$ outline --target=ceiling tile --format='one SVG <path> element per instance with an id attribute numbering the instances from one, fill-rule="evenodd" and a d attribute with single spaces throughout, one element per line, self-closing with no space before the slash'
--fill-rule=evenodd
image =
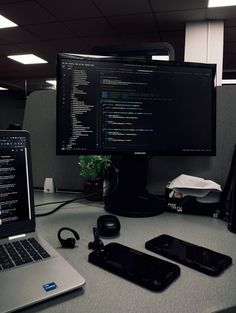
<path id="1" fill-rule="evenodd" d="M 206 10 L 206 18 L 209 19 L 225 20 L 226 19 L 230 21 L 232 19 L 234 19 L 235 21 L 236 15 L 236 6 L 232 6 L 230 7 L 226 7 L 214 8 L 210 8 Z"/>
<path id="2" fill-rule="evenodd" d="M 53 64 L 47 63 L 43 63 L 45 64 L 30 64 L 26 65 L 20 64 L 21 66 L 21 70 L 25 70 L 24 71 L 27 75 L 27 76 L 31 75 L 33 77 L 34 75 L 34 77 L 38 75 L 41 76 L 41 73 L 47 72 L 48 74 L 48 69 L 55 70 L 56 70 L 56 66 Z M 12 62 L 14 62 L 13 60 Z"/>
<path id="3" fill-rule="evenodd" d="M 43 39 L 48 40 L 46 39 L 66 38 L 75 37 L 75 35 L 62 23 L 56 22 L 52 22 L 54 23 L 39 24 L 35 25 L 31 25 L 25 26 L 25 30 L 26 29 L 40 38 Z"/>
<path id="4" fill-rule="evenodd" d="M 0 45 L 7 44 L 7 42 L 1 39 L 0 40 Z"/>
<path id="5" fill-rule="evenodd" d="M 146 13 L 147 13 L 152 11 L 148 0 L 121 0 L 117 1 L 105 0 L 96 0 L 94 1 L 99 8 L 105 16 L 125 15 L 129 14 Z"/>
<path id="6" fill-rule="evenodd" d="M 114 33 L 114 31 L 107 22 L 104 18 L 95 18 L 93 19 L 89 19 L 76 21 L 66 22 L 65 23 L 69 28 L 79 36 L 95 36 L 110 35 Z"/>
<path id="7" fill-rule="evenodd" d="M 38 0 L 37 2 L 41 4 L 43 7 L 49 11 L 60 20 L 82 19 L 83 19 L 95 17 L 101 17 L 101 14 L 94 4 L 89 0 L 66 0 L 66 4 L 64 1 L 52 0 L 51 1 L 45 0 Z"/>
<path id="8" fill-rule="evenodd" d="M 156 30 L 156 26 L 154 18 L 152 14 L 138 14 L 136 15 L 130 15 L 115 17 L 109 17 L 108 19 L 112 26 L 113 26 L 117 33 L 123 34 L 138 33 L 155 32 Z"/>
<path id="9" fill-rule="evenodd" d="M 22 53 L 23 53 L 23 51 L 20 47 L 13 45 L 0 45 L 0 55 L 4 55 L 4 56 L 17 54 Z"/>
<path id="10" fill-rule="evenodd" d="M 161 37 L 162 41 L 167 42 L 173 45 L 174 46 L 176 44 L 182 44 L 184 47 L 185 37 L 185 31 L 168 31 L 164 32 L 161 32 Z"/>
<path id="11" fill-rule="evenodd" d="M 185 29 L 186 22 L 201 21 L 205 20 L 205 10 L 199 9 L 195 10 L 185 11 L 173 12 L 159 13 L 155 13 L 156 20 L 159 28 L 161 30 L 181 30 Z"/>
<path id="12" fill-rule="evenodd" d="M 2 5 L 1 8 L 1 14 L 5 17 L 11 20 L 17 24 L 19 25 L 23 25 L 39 23 L 45 23 L 55 21 L 56 19 L 44 9 L 34 1 L 26 1 L 22 2 L 12 3 L 8 5 Z"/>
<path id="13" fill-rule="evenodd" d="M 50 40 L 50 44 L 54 49 L 55 53 L 61 52 L 78 53 L 83 53 L 88 52 L 88 45 L 83 41 L 77 38 L 78 39 L 66 39 Z"/>
<path id="14" fill-rule="evenodd" d="M 123 43 L 123 41 L 119 36 L 113 35 L 115 36 L 105 36 L 89 37 L 85 37 L 83 38 L 84 40 L 87 44 L 90 49 L 91 50 L 96 47 L 99 46 L 118 45 L 119 45 Z"/>
<path id="15" fill-rule="evenodd" d="M 16 71 L 18 71 L 22 69 L 23 68 L 22 64 L 15 62 L 6 57 L 2 57 L 0 58 L 1 66 L 0 78 L 5 77 L 14 78 Z"/>
<path id="16" fill-rule="evenodd" d="M 11 66 L 11 72 L 9 75 L 9 71 L 6 70 L 5 72 L 0 75 L 1 80 L 4 76 L 6 78 L 5 79 L 9 78 L 18 79 L 16 78 L 21 78 L 25 80 L 35 78 L 40 78 L 55 77 L 56 72 L 56 68 L 55 65 L 47 64 L 37 64 L 31 65 L 15 64 L 17 62 L 12 61 L 12 63 L 14 62 L 14 66 Z"/>
<path id="17" fill-rule="evenodd" d="M 150 0 L 154 11 L 157 12 L 173 11 L 186 10 L 198 9 L 203 8 L 201 9 L 207 8 L 207 6 L 208 0 L 177 0 L 179 1 L 173 0 L 164 0 L 166 1 L 160 0 Z"/>
<path id="18" fill-rule="evenodd" d="M 227 7 L 207 9 L 207 0 L 117 0 L 67 0 L 66 2 L 57 0 L 0 0 L 0 13 L 21 26 L 19 27 L 0 30 L 0 60 L 1 64 L 0 77 L 14 76 L 25 78 L 47 75 L 55 72 L 56 52 L 89 53 L 95 46 L 124 45 L 135 45 L 154 42 L 167 41 L 174 47 L 177 59 L 181 61 L 184 57 L 185 22 L 211 20 L 224 20 L 225 29 L 224 38 L 224 68 L 235 66 L 236 60 L 236 7 Z M 20 66 L 15 62 L 7 60 L 6 54 L 33 53 L 45 58 L 49 63 L 42 67 L 28 67 Z"/>
<path id="19" fill-rule="evenodd" d="M 0 5 L 5 4 L 14 3 L 18 2 L 22 2 L 22 0 L 0 0 Z"/>
<path id="20" fill-rule="evenodd" d="M 43 42 L 39 41 L 41 42 L 23 43 L 16 45 L 24 51 L 24 53 L 31 53 L 36 54 L 40 57 L 45 58 L 45 56 L 48 62 L 47 56 L 50 56 L 54 54 L 54 50 L 52 46 L 51 47 L 50 42 L 45 41 Z"/>
<path id="21" fill-rule="evenodd" d="M 31 34 L 27 31 L 20 27 L 16 27 L 12 28 L 0 29 L 0 39 L 2 39 L 8 42 L 9 43 L 17 43 L 37 41 L 39 40 L 38 37 L 35 36 Z"/>
<path id="22" fill-rule="evenodd" d="M 127 44 L 133 44 L 152 43 L 156 43 L 161 41 L 160 38 L 159 34 L 156 32 L 155 33 L 151 33 L 129 34 L 125 35 L 127 36 L 122 36 L 123 41 Z"/>

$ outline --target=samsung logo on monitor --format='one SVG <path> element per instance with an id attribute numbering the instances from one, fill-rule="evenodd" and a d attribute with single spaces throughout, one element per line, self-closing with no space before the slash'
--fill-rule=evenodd
<path id="1" fill-rule="evenodd" d="M 146 155 L 148 153 L 144 152 L 134 152 L 135 155 Z"/>

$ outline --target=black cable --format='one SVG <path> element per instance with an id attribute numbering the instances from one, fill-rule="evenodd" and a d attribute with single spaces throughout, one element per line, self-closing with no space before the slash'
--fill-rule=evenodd
<path id="1" fill-rule="evenodd" d="M 62 203 L 54 209 L 48 212 L 39 214 L 35 214 L 36 218 L 37 217 L 47 216 L 54 213 L 60 209 L 60 208 L 77 200 L 82 200 L 95 195 L 98 194 L 108 186 L 106 186 L 101 188 L 95 192 L 91 193 L 90 194 L 78 197 L 62 202 L 63 203 L 59 202 L 57 203 Z M 41 205 L 43 205 L 42 203 Z"/>
<path id="2" fill-rule="evenodd" d="M 119 183 L 119 177 L 118 173 L 119 171 L 113 164 L 113 173 L 111 175 L 111 180 L 110 184 L 108 185 L 109 188 L 109 185 L 111 186 L 113 186 L 112 190 L 108 193 L 111 195 L 113 195 L 117 188 Z M 115 178 L 113 182 L 112 180 L 112 175 L 113 177 L 115 176 Z M 114 181 L 115 182 L 114 187 L 113 185 Z M 113 175 L 114 173 L 115 175 Z"/>
<path id="3" fill-rule="evenodd" d="M 53 201 L 55 202 L 51 202 L 43 203 L 35 205 L 35 207 L 43 206 L 53 204 L 63 203 L 65 201 Z"/>
<path id="4" fill-rule="evenodd" d="M 78 197 L 68 200 L 64 202 L 58 201 L 60 202 L 53 202 L 56 203 L 62 203 L 54 209 L 50 211 L 45 213 L 35 214 L 36 217 L 41 217 L 50 215 L 54 213 L 64 206 L 73 202 L 77 200 L 81 200 L 98 194 L 105 189 L 109 188 L 109 186 L 112 186 L 113 182 L 111 181 L 107 186 L 107 184 L 95 192 L 92 193 L 87 195 Z M 117 169 L 115 168 L 116 177 L 115 178 L 115 184 L 114 188 L 111 192 L 111 194 L 114 192 L 117 187 L 119 179 L 118 181 L 118 178 Z M 52 201 L 51 203 L 41 204 L 34 206 L 41 206 L 50 204 L 54 204 L 53 203 Z"/>
<path id="5" fill-rule="evenodd" d="M 47 216 L 52 214 L 59 210 L 60 208 L 68 204 L 80 199 L 84 199 L 88 196 L 84 197 L 77 197 L 66 201 L 62 203 L 54 209 L 50 211 L 45 213 L 35 214 L 36 218 L 37 217 Z"/>

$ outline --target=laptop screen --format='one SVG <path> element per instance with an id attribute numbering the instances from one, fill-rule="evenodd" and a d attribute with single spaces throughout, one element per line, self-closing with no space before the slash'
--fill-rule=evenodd
<path id="1" fill-rule="evenodd" d="M 28 150 L 29 148 L 28 137 L 24 131 L 20 132 L 11 131 L 7 132 L 1 132 L 0 133 L 0 229 L 3 226 L 8 226 L 18 224 L 22 222 L 30 221 L 32 218 L 32 200 L 30 170 L 30 166 L 29 159 L 30 155 Z"/>

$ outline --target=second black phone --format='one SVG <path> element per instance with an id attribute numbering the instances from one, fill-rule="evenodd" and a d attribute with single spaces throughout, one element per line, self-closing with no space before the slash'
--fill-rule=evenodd
<path id="1" fill-rule="evenodd" d="M 168 235 L 163 234 L 150 240 L 145 243 L 145 247 L 149 250 L 158 253 L 158 254 L 185 265 L 189 267 L 209 275 L 213 276 L 217 276 L 229 266 L 232 264 L 232 259 L 231 257 L 197 245 L 191 243 Z"/>

